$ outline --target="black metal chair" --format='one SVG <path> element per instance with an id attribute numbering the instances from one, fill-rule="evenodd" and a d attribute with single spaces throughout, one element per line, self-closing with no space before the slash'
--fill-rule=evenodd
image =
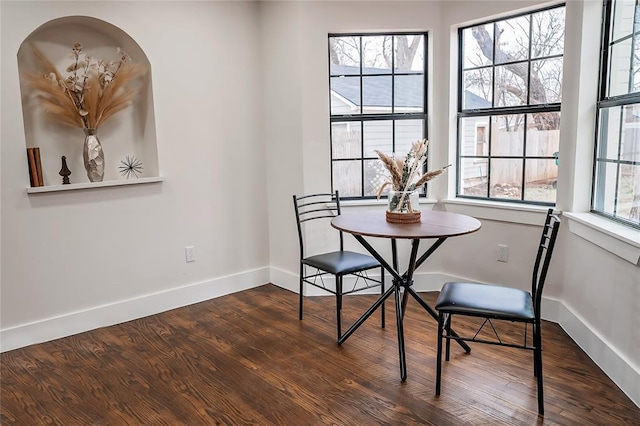
<path id="1" fill-rule="evenodd" d="M 384 294 L 384 269 L 376 259 L 368 255 L 344 250 L 343 233 L 339 230 L 339 250 L 308 256 L 306 254 L 303 224 L 307 222 L 321 219 L 328 220 L 340 214 L 340 200 L 338 190 L 333 193 L 320 193 L 293 197 L 300 247 L 300 271 L 299 320 L 303 318 L 303 295 L 304 282 L 335 295 L 336 301 L 337 337 L 341 338 L 341 318 L 342 296 L 348 294 L 380 286 L 380 293 Z M 346 274 L 355 276 L 355 282 L 351 288 L 344 290 L 343 285 L 343 278 Z M 380 267 L 380 280 L 368 276 L 367 271 Z M 327 285 L 322 278 L 332 274 L 335 278 L 335 286 Z M 385 327 L 385 320 L 384 305 L 381 309 L 381 327 Z"/>
<path id="2" fill-rule="evenodd" d="M 553 213 L 553 209 L 549 209 L 546 218 L 534 265 L 531 292 L 515 288 L 464 282 L 447 282 L 443 287 L 434 307 L 439 311 L 438 328 L 436 384 L 436 395 L 440 395 L 441 385 L 442 353 L 443 339 L 446 339 L 446 362 L 450 359 L 450 343 L 452 339 L 532 350 L 534 354 L 534 374 L 537 379 L 538 413 L 544 414 L 542 363 L 541 314 L 541 298 L 560 223 L 559 217 Z M 509 343 L 501 339 L 491 320 L 502 320 L 524 323 L 524 340 L 522 344 Z M 451 334 L 453 316 L 467 316 L 485 318 L 480 327 L 473 337 L 459 337 Z M 488 341 L 477 337 L 486 324 L 489 324 L 496 339 Z M 533 342 L 527 342 L 527 327 L 531 324 Z"/>

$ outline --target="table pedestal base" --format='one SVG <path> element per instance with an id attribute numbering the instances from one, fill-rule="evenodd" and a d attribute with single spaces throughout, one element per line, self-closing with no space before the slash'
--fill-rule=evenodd
<path id="1" fill-rule="evenodd" d="M 405 381 L 407 376 L 406 367 L 406 357 L 404 341 L 403 319 L 408 293 L 428 312 L 433 319 L 438 320 L 438 313 L 424 301 L 411 287 L 413 283 L 412 277 L 415 269 L 425 261 L 447 238 L 442 238 L 437 241 L 417 260 L 417 253 L 420 239 L 413 240 L 411 257 L 408 270 L 401 276 L 397 271 L 397 253 L 395 240 L 392 240 L 393 268 L 367 243 L 362 236 L 355 235 L 356 239 L 371 253 L 394 278 L 392 287 L 385 291 L 371 307 L 338 339 L 338 344 L 342 345 L 393 293 L 395 297 L 397 333 L 401 381 Z M 472 350 L 464 341 L 455 340 L 468 354 Z M 451 330 L 451 334 L 457 337 L 456 331 Z"/>

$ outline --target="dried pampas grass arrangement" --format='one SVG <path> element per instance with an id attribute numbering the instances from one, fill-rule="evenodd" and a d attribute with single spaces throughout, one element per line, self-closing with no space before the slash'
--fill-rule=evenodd
<path id="1" fill-rule="evenodd" d="M 131 104 L 138 89 L 129 85 L 146 73 L 146 69 L 140 65 L 131 62 L 131 58 L 123 51 L 118 48 L 117 52 L 119 56 L 117 60 L 108 62 L 94 59 L 82 51 L 82 44 L 74 43 L 71 54 L 72 61 L 66 70 L 68 74 L 65 78 L 50 60 L 34 45 L 30 46 L 40 72 L 22 74 L 30 88 L 37 93 L 41 107 L 54 121 L 64 125 L 86 129 L 97 129 L 114 115 Z"/>
<path id="2" fill-rule="evenodd" d="M 428 141 L 425 139 L 413 143 L 409 153 L 403 158 L 396 158 L 387 155 L 377 150 L 375 151 L 391 175 L 391 180 L 383 183 L 376 196 L 379 198 L 386 187 L 390 185 L 393 190 L 409 192 L 414 190 L 425 184 L 432 179 L 441 175 L 450 165 L 420 175 L 424 164 L 427 158 Z"/>

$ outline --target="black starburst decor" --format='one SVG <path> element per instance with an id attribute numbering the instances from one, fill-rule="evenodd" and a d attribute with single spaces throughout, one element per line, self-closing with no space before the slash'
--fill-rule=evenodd
<path id="1" fill-rule="evenodd" d="M 143 169 L 142 162 L 134 156 L 126 156 L 126 160 L 121 160 L 122 166 L 119 166 L 120 174 L 128 179 L 133 176 L 133 177 L 138 178 L 141 173 Z"/>

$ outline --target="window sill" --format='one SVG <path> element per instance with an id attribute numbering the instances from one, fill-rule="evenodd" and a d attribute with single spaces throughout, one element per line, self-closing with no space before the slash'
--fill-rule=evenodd
<path id="1" fill-rule="evenodd" d="M 562 212 L 562 216 L 567 218 L 569 231 L 635 265 L 640 264 L 640 231 L 625 226 L 590 213 L 582 213 Z M 515 204 L 463 199 L 442 200 L 448 211 L 465 214 L 482 219 L 524 224 L 540 225 L 544 220 L 548 207 L 542 206 Z"/>
<path id="2" fill-rule="evenodd" d="M 618 256 L 635 265 L 638 265 L 640 260 L 640 231 L 625 226 L 590 213 L 574 213 L 566 212 L 562 215 L 568 218 L 569 231 L 594 244 Z"/>
<path id="3" fill-rule="evenodd" d="M 162 177 L 148 177 L 146 178 L 142 178 L 127 180 L 117 180 L 98 182 L 89 182 L 73 184 L 59 185 L 50 185 L 38 187 L 29 187 L 26 189 L 28 194 L 64 191 L 89 189 L 96 188 L 118 186 L 161 182 L 165 179 Z"/>
<path id="4" fill-rule="evenodd" d="M 386 207 L 388 203 L 387 198 L 385 197 L 380 199 L 372 199 L 350 200 L 340 200 L 341 207 L 348 207 L 371 206 L 382 206 Z M 437 203 L 437 200 L 433 199 L 425 198 L 420 198 L 419 202 L 420 206 L 429 206 L 431 209 L 433 205 Z"/>
<path id="5" fill-rule="evenodd" d="M 469 215 L 479 219 L 534 225 L 540 225 L 544 223 L 544 219 L 549 207 L 526 204 L 520 204 L 490 201 L 474 200 L 457 198 L 442 201 L 445 206 L 447 211 Z"/>

